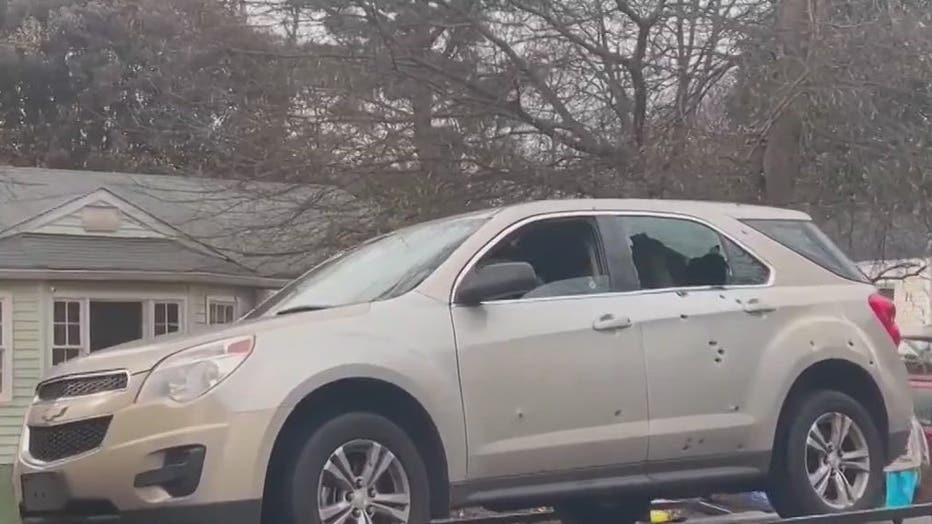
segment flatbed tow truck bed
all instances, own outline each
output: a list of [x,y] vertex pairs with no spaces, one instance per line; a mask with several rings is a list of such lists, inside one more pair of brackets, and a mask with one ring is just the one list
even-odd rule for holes
[[[749,511],[733,512],[722,506],[700,499],[655,502],[654,509],[669,510],[682,514],[681,518],[668,522],[679,522],[699,524],[728,523],[758,524],[875,524],[901,522],[911,524],[918,518],[917,524],[932,524],[932,504],[916,505],[902,508],[859,511],[836,514],[782,519],[775,514],[759,511]],[[454,518],[434,522],[434,524],[548,524],[557,522],[552,512],[547,510],[525,512],[492,514]]]

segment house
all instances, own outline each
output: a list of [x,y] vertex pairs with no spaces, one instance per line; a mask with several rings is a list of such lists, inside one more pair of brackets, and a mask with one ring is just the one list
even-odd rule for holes
[[181,177],[0,167],[0,468],[12,462],[17,446],[24,409],[31,403],[37,381],[46,369],[60,362],[132,340],[206,328],[233,321],[325,254],[321,247],[328,234],[343,227],[339,220],[354,219],[354,199],[337,189],[293,184],[269,184]]
[[894,300],[897,310],[897,322],[905,332],[911,332],[932,324],[932,231],[927,210],[924,204],[913,208],[888,204],[880,205],[862,204],[855,211],[848,205],[817,218],[820,226],[860,268],[883,294]]
[[873,279],[880,292],[893,300],[897,310],[897,322],[905,332],[916,332],[925,327],[932,325],[932,267],[928,258],[917,257],[900,259],[863,262],[859,264],[863,272]]

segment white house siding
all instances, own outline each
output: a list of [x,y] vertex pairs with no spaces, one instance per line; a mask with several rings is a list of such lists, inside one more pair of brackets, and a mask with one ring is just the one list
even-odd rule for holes
[[41,306],[43,293],[43,287],[38,283],[8,282],[0,281],[0,293],[12,295],[13,311],[12,337],[13,347],[13,398],[11,402],[0,404],[0,464],[10,464],[14,458],[19,440],[24,409],[32,401],[35,385],[40,377],[44,366],[43,351],[45,330],[42,328],[45,317]]
[[929,282],[928,278],[923,276],[907,278],[893,285],[898,322],[903,328],[912,329],[928,325],[930,318],[930,305]]
[[[119,228],[115,231],[109,232],[88,232],[85,228],[83,213],[83,209],[60,218],[52,223],[46,224],[31,231],[32,233],[61,235],[82,236],[92,235],[97,236],[103,235],[130,238],[162,238],[164,235],[149,228],[121,212]],[[102,207],[114,208],[106,204]]]
[[189,332],[205,327],[207,320],[206,311],[208,297],[233,298],[237,300],[239,314],[244,314],[255,305],[256,290],[248,288],[225,286],[126,282],[88,281],[38,282],[0,281],[0,295],[11,295],[13,306],[13,376],[14,396],[12,402],[0,404],[0,466],[12,463],[18,445],[24,411],[34,396],[35,387],[51,359],[49,346],[50,318],[53,298],[122,298],[128,300],[170,299],[183,301],[187,322],[186,327]]

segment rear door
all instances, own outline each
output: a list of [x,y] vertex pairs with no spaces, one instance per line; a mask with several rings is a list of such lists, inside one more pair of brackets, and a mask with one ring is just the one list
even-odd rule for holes
[[638,304],[638,322],[641,327],[645,352],[650,424],[649,461],[678,469],[686,461],[721,455],[734,456],[741,448],[755,420],[741,406],[751,385],[749,370],[755,369],[764,346],[761,342],[773,331],[764,294],[770,282],[770,269],[745,249],[707,224],[687,217],[631,214],[616,217],[614,225],[627,236],[641,288]]
[[641,333],[633,319],[638,311],[637,297],[616,293],[617,287],[631,282],[611,271],[620,264],[600,234],[597,217],[584,215],[536,218],[505,231],[478,259],[478,265],[491,261],[523,261],[533,265],[542,284],[526,296],[484,303],[477,307],[453,306],[452,313],[456,338],[467,427],[469,477],[474,479],[598,468],[610,477],[618,473],[614,466],[641,464],[647,456],[647,401]]

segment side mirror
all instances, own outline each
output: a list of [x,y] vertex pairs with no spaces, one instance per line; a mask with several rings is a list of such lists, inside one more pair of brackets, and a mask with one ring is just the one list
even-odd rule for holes
[[535,289],[539,284],[536,272],[530,264],[523,262],[494,263],[480,268],[473,268],[461,283],[455,298],[456,303],[467,305],[476,305],[484,301],[500,299],[518,295],[522,295]]

